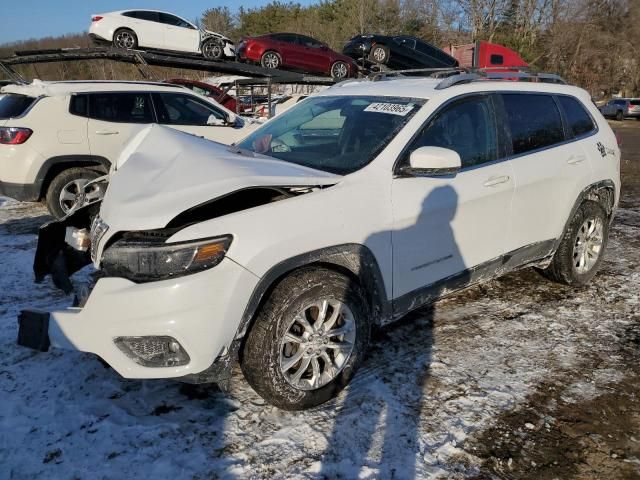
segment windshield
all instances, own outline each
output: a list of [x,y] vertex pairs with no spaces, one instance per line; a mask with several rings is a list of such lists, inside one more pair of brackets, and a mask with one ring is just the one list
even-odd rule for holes
[[7,119],[17,117],[23,114],[33,103],[36,99],[33,97],[15,94],[2,94],[0,97],[0,119]]
[[257,130],[236,146],[239,148],[316,169],[339,174],[348,174],[360,169],[371,161],[406,124],[425,102],[423,99],[363,96],[310,97],[276,117],[263,127]]

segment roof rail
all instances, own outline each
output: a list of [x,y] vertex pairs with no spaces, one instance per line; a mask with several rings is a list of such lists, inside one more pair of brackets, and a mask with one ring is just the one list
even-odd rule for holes
[[525,70],[507,71],[507,67],[498,72],[493,69],[475,69],[468,73],[462,73],[458,75],[453,75],[446,78],[437,85],[434,89],[441,90],[456,85],[478,81],[495,80],[540,82],[549,83],[568,84],[560,75],[545,73],[536,73]]
[[420,68],[416,69],[394,70],[379,72],[375,72],[368,75],[367,78],[372,81],[378,81],[386,79],[387,77],[407,75],[405,74],[413,75],[423,73],[436,78],[443,76],[452,75],[458,73],[463,73],[467,70],[457,67],[447,67],[445,68]]

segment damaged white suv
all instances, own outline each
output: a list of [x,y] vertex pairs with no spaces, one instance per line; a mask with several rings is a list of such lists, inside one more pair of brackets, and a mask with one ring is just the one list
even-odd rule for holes
[[[270,403],[286,409],[304,409],[333,398],[349,381],[365,356],[372,327],[383,325],[451,292],[529,265],[540,267],[550,279],[581,286],[594,277],[602,258],[619,193],[619,150],[615,135],[585,92],[575,87],[550,83],[493,81],[461,74],[444,80],[421,78],[345,82],[309,98],[264,125],[235,147],[224,147],[158,125],[148,129],[127,162],[114,174],[98,215],[88,207],[42,230],[35,267],[39,279],[49,272],[59,279],[83,263],[73,256],[88,248],[95,266],[104,272],[83,306],[50,313],[22,312],[18,343],[46,351],[50,345],[96,353],[126,378],[174,378],[188,382],[225,382],[236,359],[251,386]],[[82,229],[93,216],[90,236]]]

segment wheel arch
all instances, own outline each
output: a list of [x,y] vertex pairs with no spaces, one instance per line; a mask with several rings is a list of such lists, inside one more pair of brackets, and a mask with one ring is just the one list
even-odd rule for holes
[[610,223],[613,219],[616,203],[616,188],[613,180],[608,179],[596,182],[588,186],[580,192],[573,205],[559,238],[555,240],[553,252],[556,251],[565,233],[577,211],[584,202],[588,200],[594,201],[600,204],[604,209]]
[[270,294],[284,278],[301,269],[316,267],[330,269],[343,274],[353,279],[364,289],[374,325],[383,323],[391,317],[391,303],[387,298],[384,281],[377,260],[369,248],[360,244],[343,244],[308,252],[285,260],[272,267],[260,280],[254,290],[246,307],[235,337],[236,340],[242,339],[250,329],[260,309]]
[[111,162],[104,157],[89,155],[67,155],[63,156],[58,156],[50,158],[43,163],[36,177],[36,189],[39,193],[38,200],[44,198],[51,181],[61,172],[70,168],[92,168],[107,175],[111,166]]

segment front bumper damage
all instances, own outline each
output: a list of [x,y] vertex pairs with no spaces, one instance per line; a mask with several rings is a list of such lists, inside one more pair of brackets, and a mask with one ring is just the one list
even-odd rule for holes
[[[123,278],[105,277],[99,279],[82,307],[70,307],[59,311],[47,312],[28,310],[19,314],[18,344],[40,351],[46,352],[50,347],[77,350],[98,355],[125,378],[143,379],[172,378],[191,383],[215,382],[224,387],[228,382],[240,342],[236,337],[238,323],[244,312],[239,308],[246,303],[245,292],[252,292],[259,278],[229,258],[225,258],[212,269],[173,279],[143,283],[136,283]],[[40,231],[34,267],[37,281],[41,281],[50,274],[54,283],[68,293],[74,292],[69,275],[90,263],[89,253],[76,250],[64,242],[67,228],[87,228],[98,209],[90,205],[61,220],[44,225]],[[175,343],[184,354],[187,363],[164,366],[150,366],[123,346],[121,338],[138,340],[163,338]]]

